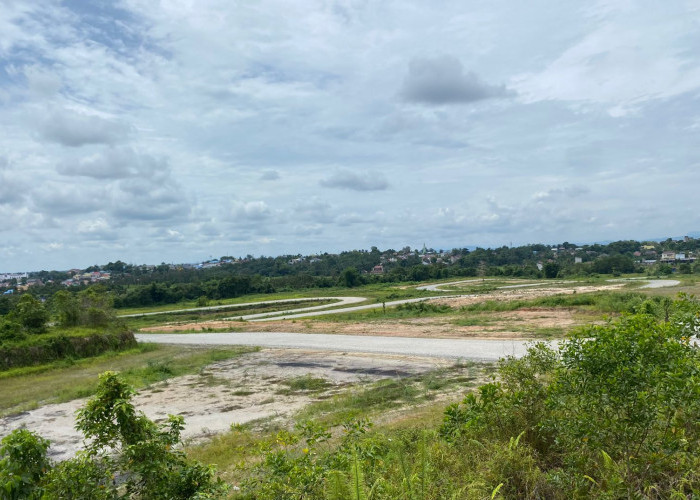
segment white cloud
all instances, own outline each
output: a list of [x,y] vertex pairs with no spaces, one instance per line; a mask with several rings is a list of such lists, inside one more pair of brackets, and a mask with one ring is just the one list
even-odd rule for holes
[[[69,2],[14,0],[0,8],[0,188],[0,214],[0,264],[11,269],[73,267],[116,258],[137,262],[194,261],[203,256],[292,253],[379,246],[499,244],[564,238],[573,241],[680,234],[700,228],[700,216],[691,210],[677,218],[679,207],[694,207],[700,160],[696,150],[700,79],[698,10],[683,2],[638,5],[633,2],[486,2],[470,4],[449,0],[438,9],[426,2],[342,2],[335,6],[267,0],[233,6],[230,2]],[[649,212],[635,221],[634,216],[653,199]],[[62,249],[47,250],[50,243],[63,244]]]
[[640,7],[617,10],[596,11],[597,24],[574,44],[564,49],[559,56],[540,71],[524,73],[513,78],[512,85],[527,103],[547,99],[567,101],[589,101],[608,105],[611,116],[623,116],[649,100],[667,98],[692,91],[700,91],[699,54],[680,48],[698,35],[690,35],[686,28],[693,23],[691,15],[685,17],[681,14],[665,15],[665,7],[660,4],[647,9]]
[[89,144],[114,144],[125,141],[130,131],[130,127],[124,123],[116,120],[109,120],[101,117],[68,110],[57,110],[52,112],[41,121],[39,129],[45,139],[71,147],[77,147]]
[[169,167],[165,158],[156,158],[146,154],[140,154],[128,147],[120,147],[116,148],[109,148],[98,153],[72,161],[65,161],[56,168],[61,174],[69,176],[82,176],[97,179],[120,179],[133,178],[150,179],[169,175]]
[[271,211],[267,204],[263,201],[252,201],[248,202],[235,202],[232,213],[235,222],[261,221],[266,219],[271,216]]
[[389,189],[389,184],[384,175],[378,172],[364,171],[355,171],[348,169],[338,169],[327,177],[323,178],[319,183],[321,186],[326,187],[344,189],[356,191],[379,191]]
[[50,97],[55,95],[61,87],[62,82],[58,73],[54,70],[36,65],[29,65],[24,68],[24,74],[26,78],[29,89],[32,93],[40,97]]
[[87,220],[80,221],[77,227],[77,232],[80,233],[87,234],[102,233],[108,231],[110,227],[106,220],[103,218],[99,218],[95,219]]

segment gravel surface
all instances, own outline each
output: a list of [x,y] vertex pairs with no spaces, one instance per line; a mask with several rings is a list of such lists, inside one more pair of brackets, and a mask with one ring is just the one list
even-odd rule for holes
[[652,280],[645,285],[639,288],[658,288],[674,286],[679,285],[681,281],[675,280]]
[[236,332],[232,333],[167,334],[136,334],[137,341],[171,344],[202,345],[247,345],[267,347],[393,354],[484,361],[495,361],[502,357],[509,355],[519,357],[525,353],[528,341],[520,340],[435,339],[423,338],[343,335],[337,334],[309,334],[278,332]]

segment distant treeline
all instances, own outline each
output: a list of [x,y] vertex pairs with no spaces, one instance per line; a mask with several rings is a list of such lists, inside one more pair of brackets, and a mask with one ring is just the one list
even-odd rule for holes
[[[700,246],[700,239],[689,238],[681,241],[650,242],[644,243],[631,240],[580,246],[567,242],[553,246],[536,244],[512,247],[440,250],[426,249],[420,251],[406,247],[400,250],[356,250],[333,254],[326,253],[308,256],[290,255],[275,257],[259,257],[247,256],[243,258],[224,256],[197,267],[182,265],[135,266],[119,261],[89,268],[84,271],[105,271],[111,273],[111,279],[103,283],[112,297],[116,308],[135,307],[174,303],[186,300],[231,298],[254,293],[270,293],[314,288],[353,287],[365,284],[419,281],[477,276],[498,276],[532,278],[549,278],[642,272],[658,275],[673,272],[669,264],[641,265],[643,259],[658,259],[662,251],[695,252]],[[32,286],[31,291],[36,296],[50,298],[57,291],[64,288],[57,280],[57,272],[42,271],[31,276],[43,280],[46,284]],[[4,314],[14,298],[0,296],[0,315]],[[698,272],[697,268],[686,263],[679,265],[677,271],[683,273]],[[87,285],[70,287],[77,291],[85,289]],[[374,266],[382,266],[373,273]]]

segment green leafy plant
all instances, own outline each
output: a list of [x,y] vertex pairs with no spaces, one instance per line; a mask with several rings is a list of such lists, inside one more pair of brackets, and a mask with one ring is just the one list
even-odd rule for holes
[[25,429],[19,429],[6,436],[0,443],[0,498],[4,500],[28,499],[40,498],[42,493],[40,483],[50,466],[47,456],[47,451],[50,443],[36,434]]
[[76,426],[83,434],[88,444],[77,456],[52,467],[46,458],[47,441],[27,431],[15,431],[2,441],[2,470],[0,478],[8,495],[0,498],[40,498],[42,493],[48,498],[75,498],[108,499],[125,498],[162,499],[200,499],[221,497],[225,492],[225,485],[215,477],[214,469],[187,459],[180,447],[180,435],[184,425],[182,417],[170,416],[165,424],[158,425],[136,410],[131,401],[134,392],[114,371],[101,374],[97,392],[78,413]]

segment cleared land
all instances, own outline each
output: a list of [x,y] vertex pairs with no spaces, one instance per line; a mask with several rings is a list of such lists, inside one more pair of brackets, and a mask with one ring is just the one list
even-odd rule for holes
[[[175,377],[149,385],[141,390],[134,400],[135,405],[153,420],[162,421],[170,414],[183,415],[187,424],[183,437],[193,442],[227,431],[233,426],[253,422],[282,425],[295,413],[311,403],[325,401],[347,391],[377,390],[373,384],[383,380],[401,381],[396,393],[382,398],[397,405],[408,394],[415,400],[417,390],[424,398],[429,393],[442,393],[444,388],[481,376],[483,369],[475,365],[457,364],[443,359],[407,356],[354,354],[339,352],[319,352],[300,350],[277,350],[270,349],[238,356],[207,365],[194,374]],[[53,458],[60,460],[73,455],[82,446],[81,435],[74,430],[74,414],[86,401],[81,398],[62,403],[47,405],[0,419],[0,438],[21,426],[29,428],[52,441],[51,453]],[[443,380],[432,392],[429,388],[417,389],[422,378],[432,375],[428,380]]]
[[[347,307],[342,310],[312,312],[289,316],[284,319],[268,318],[263,322],[248,322],[216,320],[192,322],[180,322],[142,328],[141,332],[158,333],[211,331],[247,331],[313,333],[339,333],[353,335],[371,335],[438,338],[523,339],[561,337],[573,327],[602,320],[602,314],[578,309],[545,308],[537,307],[504,314],[502,312],[471,314],[458,310],[467,306],[493,301],[503,302],[529,300],[545,297],[620,290],[630,285],[624,282],[591,284],[570,281],[565,287],[560,284],[538,283],[536,287],[522,287],[523,283],[498,280],[500,288],[479,293],[418,299],[409,299],[355,307]],[[450,309],[438,314],[425,313],[417,315],[397,314],[392,307],[419,302],[438,306],[443,305]],[[470,285],[469,291],[474,293],[474,286],[489,282],[469,280],[460,283]],[[456,282],[452,282],[435,286],[454,286]]]
[[[96,386],[96,374],[106,370],[120,370],[140,391],[135,405],[157,421],[170,413],[184,416],[187,424],[185,435],[194,444],[218,434],[223,436],[193,449],[204,458],[233,437],[225,431],[242,424],[253,429],[283,428],[302,418],[313,417],[333,426],[352,416],[367,416],[386,422],[439,418],[444,402],[432,407],[431,401],[457,398],[486,376],[493,365],[465,363],[454,358],[494,360],[503,355],[522,355],[527,339],[558,338],[577,326],[602,321],[618,307],[605,301],[642,299],[624,296],[626,291],[639,289],[643,282],[539,282],[497,279],[431,285],[456,294],[449,297],[417,297],[413,294],[446,294],[442,291],[401,290],[399,286],[369,293],[371,309],[354,310],[352,303],[331,314],[293,319],[266,318],[266,322],[212,320],[210,315],[230,314],[229,305],[217,310],[174,312],[172,306],[162,315],[142,316],[131,321],[159,321],[172,319],[171,314],[202,314],[195,320],[148,327],[140,331],[169,332],[224,329],[235,333],[217,334],[138,336],[163,342],[247,344],[277,346],[252,353],[243,348],[200,347],[165,345],[75,362],[43,366],[4,375],[0,381],[0,415],[0,437],[23,425],[52,440],[55,458],[71,455],[82,444],[73,428],[73,415]],[[644,289],[647,295],[674,295],[677,291],[696,292],[696,282],[665,283],[663,288]],[[289,307],[288,303],[265,305],[262,300],[244,306],[250,314],[281,314],[264,308]],[[329,307],[331,297],[307,297],[309,307]],[[320,310],[301,312],[306,315],[330,312]],[[354,301],[366,300],[358,289]],[[228,460],[240,455],[227,453]]]

